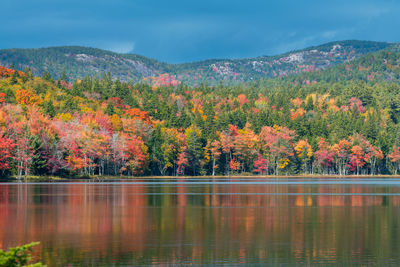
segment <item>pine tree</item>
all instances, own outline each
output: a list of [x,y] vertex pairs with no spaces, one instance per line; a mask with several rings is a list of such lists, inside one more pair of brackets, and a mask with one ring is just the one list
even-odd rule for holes
[[189,166],[191,170],[193,175],[198,175],[200,172],[200,162],[202,158],[203,154],[203,147],[202,134],[200,130],[196,126],[192,125],[192,126],[188,128],[185,132],[187,148],[187,153],[189,158],[190,166]]
[[15,70],[12,75],[11,78],[10,83],[13,84],[17,84],[18,82],[18,80],[19,74],[17,70]]
[[52,81],[52,79],[50,73],[46,70],[44,70],[42,77],[44,80],[48,81]]

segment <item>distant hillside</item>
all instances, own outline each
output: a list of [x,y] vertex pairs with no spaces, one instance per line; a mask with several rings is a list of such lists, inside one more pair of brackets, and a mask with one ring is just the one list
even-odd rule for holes
[[388,43],[365,41],[340,41],[274,56],[262,56],[257,58],[216,60],[212,59],[193,63],[175,64],[163,63],[143,56],[131,54],[121,54],[99,49],[84,47],[56,47],[33,49],[6,49],[0,50],[0,65],[7,66],[14,65],[15,68],[22,70],[29,66],[35,75],[40,75],[46,70],[50,72],[53,77],[60,77],[64,69],[68,79],[82,78],[86,76],[101,76],[109,72],[116,78],[125,81],[131,80],[137,82],[145,78],[156,76],[166,73],[174,76],[178,80],[193,85],[205,82],[212,84],[222,82],[231,84],[264,78],[283,77],[296,74],[312,72],[321,70],[357,59],[367,54],[388,48],[393,45]]
[[82,78],[86,76],[101,75],[111,72],[114,77],[123,80],[131,80],[138,81],[145,77],[157,75],[168,71],[168,65],[139,55],[125,54],[120,54],[109,51],[93,48],[73,46],[75,47],[56,47],[33,49],[10,49],[0,50],[0,65],[7,66],[14,64],[15,69],[23,69],[30,66],[34,75],[41,75],[45,69],[50,72],[53,77],[60,77],[64,69],[69,79]]
[[302,83],[325,82],[338,82],[356,80],[360,80],[366,82],[393,82],[400,83],[400,45],[396,44],[386,49],[371,53],[365,55],[350,62],[345,62],[334,67],[320,71],[293,76],[285,78],[290,81],[294,81]]

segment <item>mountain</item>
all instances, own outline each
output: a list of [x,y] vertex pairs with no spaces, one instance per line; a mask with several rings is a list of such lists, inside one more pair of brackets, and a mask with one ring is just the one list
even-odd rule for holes
[[54,77],[60,77],[64,70],[69,79],[82,78],[86,76],[101,76],[109,72],[116,78],[125,81],[131,80],[137,82],[147,78],[157,76],[166,73],[185,83],[193,85],[203,82],[214,84],[221,82],[232,84],[265,78],[284,77],[296,74],[318,71],[357,59],[367,54],[389,48],[392,44],[383,42],[361,41],[349,40],[351,41],[339,41],[273,56],[262,56],[254,58],[238,59],[213,59],[190,63],[176,64],[165,63],[139,55],[129,54],[122,54],[94,48],[74,46],[55,47],[32,49],[6,49],[0,50],[0,65],[7,66],[14,65],[15,68],[22,70],[29,66],[35,75],[40,75],[46,70]]
[[390,82],[400,83],[400,44],[395,44],[385,49],[370,53],[364,55],[351,61],[342,63],[330,68],[325,69],[323,70],[285,77],[284,79],[293,82],[298,82],[303,84],[319,82],[324,82],[328,83],[335,82],[351,81],[358,80],[366,82]]
[[54,77],[60,77],[64,69],[67,76],[71,79],[78,78],[82,78],[86,76],[102,75],[106,73],[111,72],[114,77],[123,80],[131,80],[138,81],[145,77],[154,76],[169,71],[168,64],[163,63],[139,55],[127,54],[120,54],[109,51],[94,48],[74,46],[68,47],[54,47],[34,49],[8,49],[0,50],[0,65],[7,66],[14,64],[14,67],[21,70],[30,66],[34,75],[41,75],[46,69]]

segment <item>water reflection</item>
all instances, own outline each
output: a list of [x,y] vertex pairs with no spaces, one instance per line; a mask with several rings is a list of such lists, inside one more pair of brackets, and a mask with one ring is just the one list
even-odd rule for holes
[[384,184],[331,184],[311,183],[306,185],[286,183],[281,184],[209,183],[196,184],[191,182],[169,184],[147,183],[106,184],[102,183],[44,184],[0,184],[0,247],[4,248],[33,241],[41,241],[40,255],[49,266],[72,264],[81,265],[187,264],[191,262],[202,264],[246,264],[253,263],[293,265],[328,265],[332,264],[357,265],[400,265],[400,186]]

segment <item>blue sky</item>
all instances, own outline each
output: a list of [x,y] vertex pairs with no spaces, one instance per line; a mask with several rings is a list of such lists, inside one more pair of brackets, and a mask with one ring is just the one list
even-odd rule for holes
[[232,58],[253,57],[263,55],[271,55],[337,40],[351,39],[400,42],[400,1],[385,0],[228,0],[68,0],[2,0],[1,14],[3,25],[0,29],[0,48],[30,48],[67,45],[78,45],[89,46],[126,53],[131,52],[173,63],[195,61],[210,58]]

